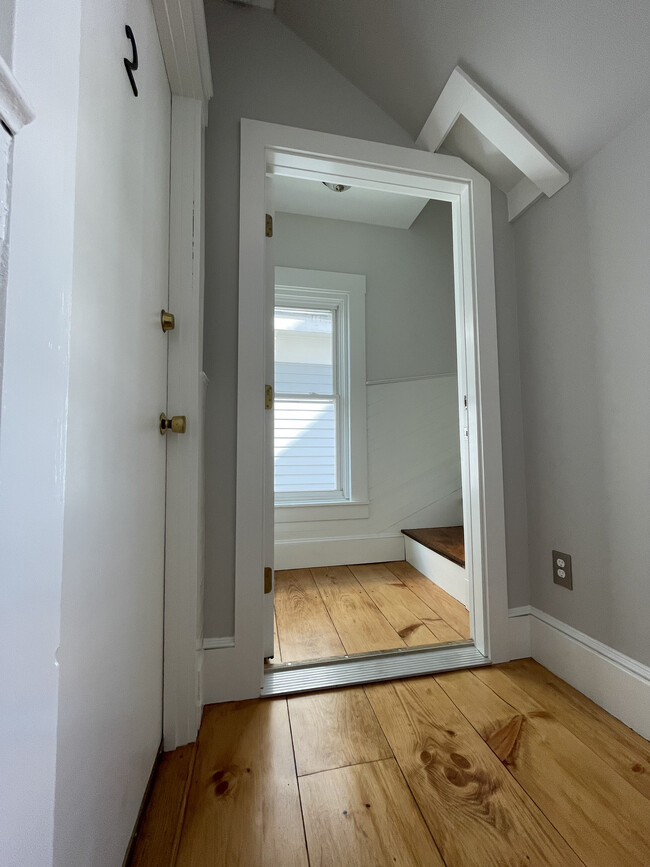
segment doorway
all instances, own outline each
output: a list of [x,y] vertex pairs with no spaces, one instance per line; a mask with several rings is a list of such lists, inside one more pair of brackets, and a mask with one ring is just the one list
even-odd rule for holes
[[[239,339],[235,646],[220,654],[219,671],[206,656],[206,700],[270,694],[262,663],[273,634],[273,594],[264,594],[265,572],[273,565],[273,479],[271,414],[264,410],[265,385],[273,382],[273,312],[275,305],[272,238],[265,236],[264,226],[273,179],[280,176],[330,182],[449,203],[451,207],[459,392],[467,434],[461,448],[462,489],[468,493],[463,503],[466,560],[470,568],[471,645],[445,659],[444,647],[426,660],[426,671],[499,660],[507,657],[505,554],[492,239],[489,183],[457,158],[245,120],[242,124]],[[383,656],[381,664],[359,660],[364,680],[416,672],[423,660],[408,652],[396,659]]]
[[331,658],[354,658],[359,654],[430,647],[470,640],[467,584],[464,558],[452,223],[451,204],[426,198],[275,175],[270,180],[270,204],[274,210],[273,257],[275,268],[274,352],[274,484],[275,554],[273,666],[315,664]]

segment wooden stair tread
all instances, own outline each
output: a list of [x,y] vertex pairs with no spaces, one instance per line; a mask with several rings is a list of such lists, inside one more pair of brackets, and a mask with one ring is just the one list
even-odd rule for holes
[[417,542],[464,568],[465,564],[464,533],[464,526],[455,526],[420,529],[402,529],[402,533]]

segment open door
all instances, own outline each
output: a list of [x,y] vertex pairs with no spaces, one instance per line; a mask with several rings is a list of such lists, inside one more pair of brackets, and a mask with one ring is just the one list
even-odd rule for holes
[[263,534],[264,556],[264,598],[263,655],[266,660],[274,656],[274,483],[274,384],[274,337],[275,275],[273,252],[273,230],[274,212],[272,194],[272,176],[266,178],[265,211],[265,263],[264,286],[265,408],[264,439],[264,453],[266,457],[264,469],[264,527]]
[[[264,594],[264,567],[271,565],[273,520],[272,475],[273,470],[272,417],[265,407],[265,386],[272,383],[271,327],[272,243],[264,230],[269,201],[269,180],[278,175],[387,191],[450,202],[452,212],[458,358],[458,406],[463,408],[462,436],[468,440],[463,453],[467,560],[472,564],[471,601],[473,646],[464,661],[446,662],[446,668],[507,659],[507,606],[502,471],[490,187],[486,179],[459,158],[242,119],[241,142],[241,183],[236,547],[235,646],[229,655],[227,673],[217,654],[206,658],[205,682],[213,686],[205,701],[219,701],[265,695],[263,658],[270,656],[274,620],[271,594]],[[396,676],[387,665],[367,679]]]

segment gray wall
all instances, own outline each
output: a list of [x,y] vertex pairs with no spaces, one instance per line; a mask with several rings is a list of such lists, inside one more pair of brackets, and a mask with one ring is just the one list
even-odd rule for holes
[[[246,117],[406,146],[414,146],[406,132],[271,14],[255,8],[240,8],[209,0],[206,9],[215,94],[210,107],[210,121],[206,134],[206,216],[205,369],[210,379],[206,412],[206,534],[205,637],[231,635],[233,626],[235,501],[237,314],[239,191],[239,118]],[[502,410],[509,598],[511,606],[528,603],[525,506],[521,436],[521,397],[519,387],[516,294],[511,227],[507,223],[503,196],[495,191],[493,206]]]
[[[643,115],[576,172],[569,185],[550,200],[541,201],[517,222],[515,231],[519,293],[521,366],[523,398],[532,604],[646,664],[650,663],[648,616],[650,609],[650,436],[650,414],[648,397],[650,302],[648,243],[650,235],[650,176],[648,169],[650,114]],[[551,551],[554,547],[573,555],[573,593],[552,584]]]
[[12,66],[15,13],[15,0],[2,0],[0,7],[0,55],[10,67]]
[[239,120],[244,117],[412,147],[412,139],[371,101],[285,27],[271,12],[231,6],[217,1],[205,4],[215,93],[210,106],[210,121],[206,133],[206,259],[204,368],[210,380],[206,409],[206,527],[205,636],[231,635],[233,628],[234,580],[237,334],[239,183]]
[[428,203],[409,231],[359,223],[287,214],[276,214],[274,253],[275,264],[281,266],[366,274],[367,279],[366,310],[366,379],[374,380],[455,372],[456,365],[452,231],[450,204],[433,201]]

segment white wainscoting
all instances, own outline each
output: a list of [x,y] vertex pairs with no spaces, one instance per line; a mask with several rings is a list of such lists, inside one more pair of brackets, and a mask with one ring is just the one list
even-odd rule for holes
[[609,712],[645,737],[650,739],[650,667],[604,644],[530,605],[509,611],[511,658],[532,657],[555,674],[565,680]]
[[455,525],[462,522],[457,381],[454,373],[425,378],[376,384],[367,386],[369,505],[367,518],[286,522],[276,522],[275,567],[279,569],[399,559],[404,558],[404,544],[400,529]]
[[322,539],[304,539],[275,543],[275,570],[307,568],[322,566],[351,565],[355,564],[404,560],[404,537],[401,533],[395,535],[356,537],[345,537]]
[[452,561],[409,537],[405,537],[405,559],[429,579],[467,607],[469,598],[469,583],[465,569]]

